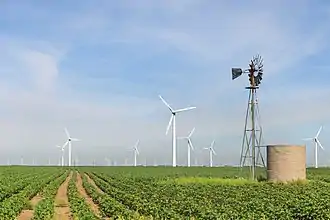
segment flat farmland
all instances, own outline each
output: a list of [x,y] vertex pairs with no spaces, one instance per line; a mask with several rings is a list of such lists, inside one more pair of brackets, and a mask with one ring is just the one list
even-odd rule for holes
[[[167,167],[77,167],[73,168],[61,167],[32,167],[9,166],[0,168],[0,219],[8,220],[13,219],[39,219],[45,220],[56,219],[60,220],[73,219],[177,219],[314,219],[330,219],[330,168],[308,169],[308,181],[285,184],[268,183],[260,177],[260,181],[251,181],[247,179],[247,171],[240,172],[238,168],[226,167],[216,167],[212,168],[204,167],[179,167],[175,168]],[[259,176],[265,175],[261,171]]]

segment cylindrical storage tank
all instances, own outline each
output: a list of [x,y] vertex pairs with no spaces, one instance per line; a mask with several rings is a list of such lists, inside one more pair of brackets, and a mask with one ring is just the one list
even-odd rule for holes
[[306,180],[306,147],[299,145],[267,145],[267,177],[268,181],[280,182],[284,182],[298,180]]

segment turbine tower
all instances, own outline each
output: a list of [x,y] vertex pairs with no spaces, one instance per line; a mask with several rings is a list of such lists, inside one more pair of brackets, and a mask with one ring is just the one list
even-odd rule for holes
[[256,55],[251,61],[249,65],[249,69],[232,68],[232,81],[244,73],[248,73],[250,84],[250,86],[244,88],[249,89],[249,95],[248,104],[246,112],[244,131],[241,150],[240,163],[241,168],[247,165],[251,168],[250,169],[252,179],[255,179],[256,175],[256,167],[259,165],[265,167],[265,163],[262,155],[261,150],[263,140],[262,135],[262,128],[260,122],[260,117],[258,103],[257,94],[257,90],[261,82],[263,75],[263,60],[260,55]]
[[319,140],[318,141],[318,137],[323,127],[324,126],[321,126],[318,131],[315,137],[313,138],[306,138],[302,140],[308,141],[312,141],[315,145],[315,150],[314,148],[315,152],[315,168],[318,168],[318,147],[319,147],[324,150],[324,149]]
[[71,166],[72,156],[72,147],[71,142],[74,141],[80,141],[80,140],[76,138],[72,138],[69,133],[67,129],[68,128],[64,128],[65,132],[67,136],[67,140],[65,144],[64,143],[64,148],[67,145],[69,145],[69,153],[68,158],[69,162],[68,166]]
[[134,152],[134,165],[136,168],[137,164],[137,157],[139,154],[138,148],[139,142],[139,141],[138,139],[133,148]]
[[171,125],[172,125],[172,166],[175,167],[176,167],[176,130],[176,118],[175,118],[177,113],[194,109],[197,107],[189,107],[181,109],[175,110],[163,99],[161,95],[159,95],[159,97],[162,101],[169,109],[171,113],[172,114],[166,130],[166,136],[168,133],[168,131]]
[[213,140],[209,147],[203,148],[209,150],[209,166],[212,167],[213,167],[213,155],[216,155],[216,152],[215,152],[213,147],[215,142],[215,140]]
[[195,129],[194,127],[187,137],[181,137],[178,139],[186,139],[187,141],[188,146],[187,153],[187,166],[190,167],[191,165],[191,149],[192,151],[194,150],[191,139],[190,139],[195,130]]

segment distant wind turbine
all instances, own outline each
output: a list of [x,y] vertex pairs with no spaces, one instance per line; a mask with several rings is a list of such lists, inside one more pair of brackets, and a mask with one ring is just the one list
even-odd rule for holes
[[321,126],[318,131],[315,137],[313,138],[306,138],[302,140],[308,141],[312,141],[315,145],[315,168],[318,168],[318,147],[319,147],[324,150],[324,149],[319,140],[318,141],[318,137],[323,127],[324,126]]
[[71,142],[74,141],[80,141],[80,140],[76,138],[72,138],[69,133],[67,129],[68,128],[64,128],[65,132],[67,136],[67,141],[64,145],[64,146],[69,145],[69,157],[68,155],[69,164],[67,165],[71,166],[72,156],[72,147]]
[[216,140],[213,140],[210,146],[205,148],[203,148],[209,150],[209,166],[212,167],[213,165],[213,154],[216,155],[216,153],[213,148],[215,141]]
[[64,166],[64,154],[66,143],[62,146],[56,145],[57,148],[60,148],[61,154],[61,166]]
[[106,157],[105,160],[107,164],[107,166],[110,166],[111,160],[110,159]]
[[191,139],[190,139],[195,130],[195,129],[194,127],[187,137],[181,137],[178,139],[186,139],[188,144],[187,155],[188,159],[187,157],[187,166],[190,167],[191,165],[191,150],[194,150]]
[[189,110],[195,109],[197,107],[189,107],[181,109],[176,110],[172,109],[172,107],[163,99],[161,95],[159,95],[159,97],[162,101],[169,109],[171,113],[172,114],[166,130],[166,134],[167,136],[170,127],[172,124],[172,166],[175,167],[176,167],[176,130],[176,122],[175,117],[177,113]]
[[134,166],[137,166],[137,157],[139,154],[138,148],[139,142],[139,141],[138,139],[133,148],[134,154]]

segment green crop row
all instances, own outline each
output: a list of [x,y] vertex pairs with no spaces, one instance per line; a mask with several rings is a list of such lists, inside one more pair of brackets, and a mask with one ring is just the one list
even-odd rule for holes
[[17,193],[26,187],[32,181],[38,176],[44,173],[49,173],[49,171],[45,171],[42,169],[38,170],[32,169],[28,169],[29,172],[25,172],[28,171],[24,169],[22,170],[12,169],[14,170],[8,169],[7,172],[4,172],[0,180],[0,201],[4,200],[4,199],[9,197],[12,195]]
[[0,219],[15,219],[16,217],[23,209],[27,204],[29,200],[39,192],[41,191],[44,186],[50,182],[59,175],[57,174],[59,173],[48,173],[44,174],[40,174],[42,175],[35,174],[35,179],[34,177],[33,181],[29,179],[25,179],[26,183],[26,187],[22,190],[16,194],[14,194],[11,196],[3,200],[0,205],[1,206],[0,213]]
[[[180,218],[185,219],[286,219],[330,219],[330,193],[328,181],[324,181],[326,177],[324,170],[322,176],[317,174],[313,176],[314,181],[306,183],[276,184],[264,182],[251,184],[247,182],[243,184],[230,184],[226,181],[213,182],[205,181],[192,182],[187,181],[183,184],[178,181],[173,181],[177,177],[170,177],[168,182],[164,181],[165,178],[145,176],[138,176],[138,173],[134,175],[105,173],[94,169],[94,171],[89,173],[97,185],[106,193],[132,210],[137,211],[141,214],[146,215],[150,215],[156,219]],[[323,181],[315,181],[318,179]]]
[[[173,210],[158,206],[155,201],[149,198],[141,196],[145,190],[133,191],[129,188],[124,190],[125,187],[118,188],[110,184],[106,181],[93,173],[88,173],[92,178],[98,187],[99,187],[107,194],[121,203],[134,212],[138,213],[143,216],[150,218],[152,217],[158,219],[180,219],[184,218],[180,214],[173,212]],[[120,182],[116,182],[119,184],[116,184],[120,186]],[[114,180],[109,180],[112,181]]]
[[68,190],[68,197],[71,211],[74,217],[74,219],[85,220],[96,220],[100,219],[93,212],[85,201],[85,200],[79,193],[76,186],[77,178],[76,172],[75,171],[69,183]]
[[67,171],[64,173],[45,187],[41,194],[42,194],[43,200],[39,202],[35,208],[34,212],[34,216],[33,219],[36,220],[47,220],[51,219],[54,215],[54,199],[60,185],[64,182],[70,172]]
[[113,219],[144,219],[137,213],[133,212],[130,210],[124,205],[115,199],[104,193],[101,193],[97,191],[93,185],[88,182],[88,180],[85,175],[82,175],[83,182],[83,186],[85,189],[88,195],[92,198],[93,202],[99,205],[100,210],[102,213],[103,217],[110,217]]

